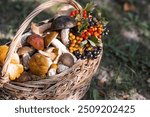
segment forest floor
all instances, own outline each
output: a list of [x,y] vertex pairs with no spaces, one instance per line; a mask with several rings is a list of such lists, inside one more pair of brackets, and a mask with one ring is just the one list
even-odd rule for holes
[[[150,1],[148,0],[95,0],[96,3],[102,11],[102,15],[106,17],[109,22],[108,27],[110,31],[109,36],[103,39],[104,47],[104,52],[100,67],[95,75],[91,84],[91,87],[84,99],[150,99]],[[37,5],[46,0],[6,0],[4,1],[0,1],[0,44],[6,43],[8,40],[12,39],[16,31],[21,23],[24,19]],[[47,10],[47,11],[39,15],[35,20],[35,22],[41,21],[41,20],[49,18],[54,11]],[[130,8],[128,12],[122,7],[125,5],[126,1],[130,2],[132,6],[126,6]],[[81,4],[84,6],[86,2],[91,0],[84,0]]]

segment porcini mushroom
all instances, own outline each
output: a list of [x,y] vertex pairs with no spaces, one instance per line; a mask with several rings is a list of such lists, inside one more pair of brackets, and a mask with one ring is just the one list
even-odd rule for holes
[[67,16],[61,16],[57,17],[52,23],[51,26],[51,30],[56,31],[61,30],[61,39],[63,44],[65,45],[69,44],[69,32],[70,28],[74,27],[75,25],[76,27],[76,22],[74,18]]
[[69,54],[67,53],[65,53],[61,55],[58,62],[58,66],[57,73],[61,73],[62,72],[70,67],[72,67],[74,65],[74,61],[73,57]]
[[37,53],[33,55],[29,61],[29,68],[31,73],[35,75],[41,76],[45,76],[48,71],[49,65],[48,59],[43,55],[39,53]]
[[72,67],[74,65],[74,61],[73,57],[69,54],[67,53],[65,53],[61,55],[58,62],[68,67]]
[[31,57],[30,56],[30,52],[31,54],[34,50],[34,49],[27,46],[25,46],[23,47],[18,49],[18,55],[21,56],[22,56],[22,62],[25,69],[26,70],[29,68],[28,63],[28,62]]
[[39,50],[43,50],[44,48],[44,41],[43,37],[40,36],[36,34],[34,34],[30,35],[27,39],[27,43],[28,43],[36,49]]

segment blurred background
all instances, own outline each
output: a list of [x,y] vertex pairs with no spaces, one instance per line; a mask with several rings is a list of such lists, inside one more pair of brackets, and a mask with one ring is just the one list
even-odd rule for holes
[[[94,100],[105,99],[125,99],[123,100],[130,99],[150,99],[150,0],[93,0],[96,4],[98,9],[102,10],[102,14],[109,22],[108,27],[109,31],[109,35],[103,39],[104,47],[104,52],[100,67],[94,77],[89,90],[86,96],[82,99],[90,99]],[[28,14],[37,6],[41,3],[48,0],[0,0],[0,44],[3,44],[12,39],[20,25]],[[49,9],[44,12],[37,17],[33,22],[38,22],[46,19],[51,17],[55,13],[55,9]],[[77,0],[83,7],[91,0]]]

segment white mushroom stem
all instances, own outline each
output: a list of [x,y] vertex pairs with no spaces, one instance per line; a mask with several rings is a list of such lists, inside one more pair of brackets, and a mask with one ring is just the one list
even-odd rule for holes
[[27,53],[23,55],[23,65],[25,70],[28,70],[29,69],[28,62],[31,57],[29,57],[31,56]]
[[38,51],[38,52],[43,55],[50,58],[50,54],[47,53],[41,50]]
[[[56,75],[56,72],[57,68],[50,68],[48,72],[48,76],[52,76]],[[61,52],[59,48],[58,53],[58,55],[55,60],[51,63],[51,65],[54,64],[58,64],[59,57],[60,57],[62,53]]]
[[56,75],[56,70],[58,69],[52,68],[48,71],[48,76],[52,76]]
[[40,26],[39,26],[35,23],[32,22],[31,27],[31,29],[34,33],[39,35],[42,36],[44,31],[47,31],[45,30],[50,29],[51,25],[51,23],[46,23]]
[[61,38],[62,42],[64,45],[68,45],[69,43],[69,33],[70,29],[69,28],[67,29],[62,29],[61,34]]
[[58,64],[58,71],[57,69],[58,73],[60,73],[64,71],[70,67],[68,67],[62,64]]
[[71,53],[69,51],[66,47],[66,46],[61,43],[58,39],[54,38],[52,41],[52,45],[53,45],[60,50],[61,50],[62,53],[70,53],[68,54],[72,55],[73,59],[74,57],[74,62],[78,61],[77,60],[77,58]]
[[48,57],[45,57],[48,59],[48,67],[49,69],[52,64],[52,60]]

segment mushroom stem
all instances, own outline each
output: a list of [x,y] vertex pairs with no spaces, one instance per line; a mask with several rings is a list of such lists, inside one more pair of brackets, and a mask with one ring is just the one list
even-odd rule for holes
[[73,59],[74,57],[74,62],[78,61],[77,60],[77,58],[71,53],[69,51],[66,47],[66,46],[61,43],[58,39],[54,38],[52,41],[52,45],[53,45],[60,50],[61,50],[62,53],[70,53],[68,54],[72,55]]
[[69,33],[70,29],[69,28],[67,29],[62,29],[61,34],[61,38],[62,42],[64,45],[68,45],[69,43]]
[[30,57],[29,53],[27,53],[23,55],[23,65],[25,70],[28,70],[29,69],[28,62],[31,57]]
[[39,35],[42,36],[45,30],[46,31],[48,29],[50,29],[51,25],[51,23],[46,23],[40,26],[39,26],[35,23],[32,22],[31,27],[31,28],[34,33]]
[[48,76],[52,76],[56,75],[56,71],[58,67],[58,64],[53,64],[55,63],[51,64],[50,68],[48,72]]

